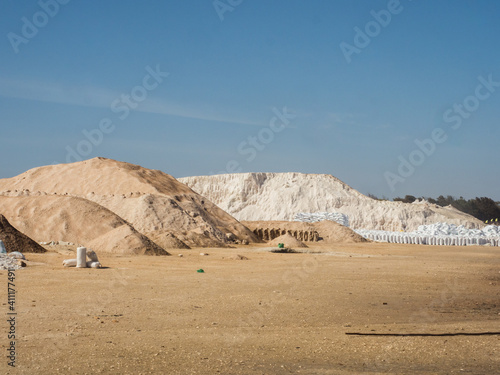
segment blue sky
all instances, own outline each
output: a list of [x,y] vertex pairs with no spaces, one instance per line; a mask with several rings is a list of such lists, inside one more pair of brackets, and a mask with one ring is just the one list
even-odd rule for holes
[[[64,0],[21,1],[7,0],[0,3],[1,22],[0,65],[0,178],[10,177],[37,166],[102,156],[165,171],[176,177],[238,171],[326,173],[334,175],[361,192],[390,197],[409,195],[423,196],[451,195],[468,197],[488,196],[500,201],[499,145],[500,89],[500,51],[498,47],[500,6],[497,1],[472,0],[434,1],[429,0],[353,1],[244,0],[148,1],[115,0],[101,1]],[[285,123],[275,115],[286,111]],[[433,139],[436,129],[445,133]]]

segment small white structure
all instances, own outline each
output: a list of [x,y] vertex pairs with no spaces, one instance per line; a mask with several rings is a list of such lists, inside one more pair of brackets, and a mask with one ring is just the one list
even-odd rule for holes
[[76,257],[77,262],[76,267],[79,268],[87,268],[87,264],[86,257],[87,257],[86,250],[88,250],[84,247],[78,247],[77,250],[77,259]]
[[[97,255],[92,249],[88,249],[84,247],[77,247],[77,259],[69,259],[63,260],[63,266],[66,267],[89,268],[102,268],[102,266],[98,259]],[[89,261],[86,260],[88,256]]]

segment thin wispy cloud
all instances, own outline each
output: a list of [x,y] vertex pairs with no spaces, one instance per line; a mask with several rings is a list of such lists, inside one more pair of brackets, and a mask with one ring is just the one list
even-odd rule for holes
[[211,108],[204,107],[194,108],[189,108],[186,106],[181,104],[169,102],[158,98],[151,98],[140,104],[140,111],[148,113],[161,114],[201,120],[245,125],[260,126],[267,125],[261,122],[238,118],[235,116],[219,114],[221,111]]
[[[128,93],[97,87],[84,86],[80,87],[68,87],[58,83],[34,81],[19,81],[0,78],[0,96],[15,99],[28,100],[66,105],[71,105],[98,108],[111,108],[112,103]],[[156,97],[150,91],[148,98],[139,104],[133,111],[201,120],[205,121],[254,126],[264,126],[267,124],[257,121],[253,121],[230,114],[228,110],[205,107],[195,107],[170,101]]]

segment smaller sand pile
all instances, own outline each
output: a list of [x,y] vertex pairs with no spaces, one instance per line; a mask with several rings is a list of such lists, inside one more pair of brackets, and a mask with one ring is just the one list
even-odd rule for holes
[[357,243],[370,242],[360,235],[349,228],[335,222],[327,220],[319,222],[313,224],[323,239],[327,243]]
[[170,255],[168,252],[159,246],[149,238],[139,233],[132,227],[128,225],[122,225],[89,242],[88,246],[97,249],[105,249],[110,253],[120,254],[153,255]]
[[279,243],[283,243],[286,248],[307,248],[308,246],[291,235],[287,233],[287,234],[280,236],[276,238],[270,242],[268,243],[272,246],[278,246]]
[[0,239],[4,242],[6,249],[8,253],[16,251],[23,253],[43,253],[47,251],[36,242],[13,227],[3,215],[0,215]]

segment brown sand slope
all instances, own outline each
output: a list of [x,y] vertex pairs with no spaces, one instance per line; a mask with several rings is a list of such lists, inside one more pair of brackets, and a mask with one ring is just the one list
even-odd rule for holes
[[190,247],[173,234],[168,232],[161,233],[163,232],[155,231],[157,232],[148,233],[147,236],[160,246],[165,249],[190,249]]
[[90,247],[99,252],[130,254],[142,254],[169,255],[166,251],[138,232],[124,220],[107,209],[97,204],[81,198],[55,195],[57,196],[22,196],[16,197],[0,196],[0,205],[6,217],[19,229],[37,241],[64,241],[78,243]]
[[[209,245],[223,245],[226,241],[225,233],[231,232],[240,240],[246,239],[250,242],[258,241],[254,234],[228,214],[171,176],[160,171],[143,168],[139,166],[103,158],[95,158],[82,162],[41,167],[33,169],[13,178],[0,180],[0,192],[12,195],[37,195],[42,194],[75,196],[87,199],[102,205],[127,221],[142,233],[158,231],[168,231],[175,234],[193,231],[198,234],[184,236],[189,245],[203,245],[203,238],[206,238]],[[196,237],[201,243],[189,243],[191,237]]]
[[287,233],[276,238],[269,243],[272,246],[278,246],[279,243],[283,243],[285,247],[290,248],[307,248],[308,246],[291,235]]
[[13,227],[6,218],[2,215],[0,215],[0,239],[4,242],[6,249],[8,253],[15,251],[26,253],[43,253],[47,251],[41,246],[33,240]]
[[247,221],[241,222],[250,229],[261,239],[265,241],[271,241],[276,238],[287,233],[300,241],[309,242],[323,241],[326,243],[354,243],[369,242],[367,240],[350,229],[335,222],[326,220],[321,222],[314,223],[310,223],[283,221]]

